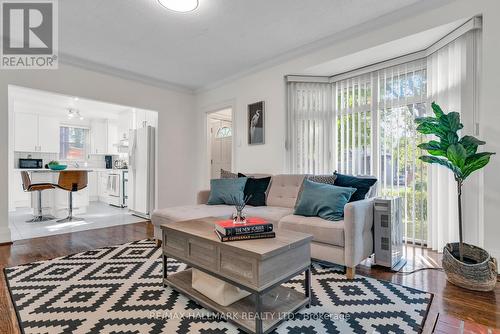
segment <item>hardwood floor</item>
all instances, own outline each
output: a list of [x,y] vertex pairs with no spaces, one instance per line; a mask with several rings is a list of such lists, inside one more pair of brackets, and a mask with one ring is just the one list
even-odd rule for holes
[[[437,270],[425,270],[416,272],[412,274],[394,273],[380,267],[372,266],[371,260],[366,260],[356,268],[358,274],[369,276],[425,291],[433,293],[434,297],[428,316],[424,332],[428,333],[433,331],[433,327],[436,327],[436,332],[444,333],[483,333],[494,332],[493,329],[500,328],[500,283],[493,292],[480,292],[465,290],[447,282],[444,272]],[[400,271],[408,272],[421,268],[435,267],[440,269],[442,255],[436,252],[416,246],[407,245],[404,250],[407,263]],[[459,326],[452,330],[450,324],[459,320],[465,320],[465,330],[461,332]],[[446,321],[448,326],[438,326]],[[474,331],[466,331],[467,328],[474,328]],[[451,331],[445,332],[443,328],[447,328]]]
[[[489,293],[473,292],[458,288],[446,282],[444,273],[434,270],[427,270],[408,275],[391,273],[384,268],[372,266],[369,259],[356,268],[357,274],[370,276],[434,293],[434,297],[424,329],[424,333],[500,333],[496,328],[500,328],[500,285],[494,291]],[[152,237],[153,229],[151,223],[135,223],[137,224],[124,225],[33,239],[18,241],[10,245],[0,246],[0,269],[25,263],[49,259],[83,251]],[[3,273],[0,276],[0,333],[19,333],[15,312],[11,304]],[[440,267],[440,255],[435,252],[408,245],[405,249],[408,262],[403,271],[411,271],[420,267]]]

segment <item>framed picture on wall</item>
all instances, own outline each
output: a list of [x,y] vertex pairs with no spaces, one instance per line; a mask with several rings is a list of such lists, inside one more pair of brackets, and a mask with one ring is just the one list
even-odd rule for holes
[[264,144],[265,124],[264,126],[265,106],[264,101],[261,101],[248,105],[248,144],[251,145]]

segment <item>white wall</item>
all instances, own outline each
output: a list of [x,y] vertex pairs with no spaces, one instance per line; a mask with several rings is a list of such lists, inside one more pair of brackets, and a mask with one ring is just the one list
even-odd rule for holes
[[[199,141],[192,125],[195,120],[194,113],[194,96],[190,93],[160,88],[67,65],[60,65],[59,70],[0,70],[0,189],[8,189],[8,155],[13,153],[8,150],[8,84],[32,88],[117,104],[158,111],[159,123],[159,162],[158,199],[159,207],[193,203],[197,186],[193,179],[197,172],[195,151]],[[8,191],[0,191],[0,243],[10,241],[10,234],[7,215],[8,207]]]
[[[394,16],[389,19],[380,20],[380,24],[370,24],[365,26],[365,31],[351,34],[344,39],[338,39],[330,46],[226,83],[212,89],[200,91],[197,95],[196,108],[199,113],[198,119],[200,131],[205,131],[204,118],[207,111],[228,105],[234,106],[235,141],[236,145],[233,170],[242,171],[278,173],[285,171],[285,93],[284,75],[297,73],[306,68],[414,34],[461,19],[468,18],[479,14],[483,14],[483,64],[480,117],[481,128],[480,137],[488,142],[486,150],[500,153],[500,105],[498,98],[498,79],[500,75],[500,43],[498,37],[500,30],[500,0],[458,0],[449,4],[420,13],[416,12],[398,21],[398,17]],[[483,199],[484,211],[484,229],[477,233],[484,238],[484,247],[500,258],[500,225],[497,220],[500,215],[500,179],[497,172],[500,168],[500,156],[495,156],[484,172],[484,195]],[[266,144],[261,146],[247,146],[246,141],[246,108],[248,104],[264,99],[266,103]],[[206,167],[200,166],[200,184],[206,187],[208,178]],[[201,157],[206,154],[203,149],[207,144],[203,142],[199,145]],[[483,244],[481,239],[478,244]]]

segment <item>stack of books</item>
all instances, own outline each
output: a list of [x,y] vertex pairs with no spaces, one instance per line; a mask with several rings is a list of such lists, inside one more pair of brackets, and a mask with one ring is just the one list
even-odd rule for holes
[[269,238],[275,238],[275,232],[273,232],[273,225],[260,218],[251,217],[246,219],[246,224],[236,224],[231,220],[224,220],[215,223],[215,232],[216,234],[222,242],[233,241],[247,240]]

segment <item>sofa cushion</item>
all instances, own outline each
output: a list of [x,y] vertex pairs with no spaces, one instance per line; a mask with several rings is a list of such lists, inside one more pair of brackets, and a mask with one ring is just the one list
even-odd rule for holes
[[293,208],[267,206],[261,207],[246,206],[244,210],[244,214],[248,217],[260,217],[277,226],[277,224],[280,220],[282,218],[293,213]]
[[327,220],[334,221],[342,220],[344,213],[344,207],[348,202],[351,196],[357,190],[354,188],[349,188],[314,182],[307,179],[304,181],[302,193],[295,210],[294,214],[305,216],[317,216]]
[[336,175],[335,183],[334,184],[341,187],[350,187],[358,189],[351,197],[349,201],[350,202],[366,199],[371,191],[372,188],[378,180],[374,177],[360,176],[357,177],[349,175],[346,175],[335,172],[334,175]]
[[210,193],[207,204],[212,205],[217,205],[224,204],[233,205],[238,203],[242,203],[244,198],[244,188],[247,181],[247,177],[242,177],[235,179],[212,179],[210,182]]
[[[244,191],[245,198],[250,197],[246,205],[257,206],[266,206],[266,192],[268,188],[269,184],[271,180],[271,177],[257,178],[252,177],[248,177],[247,180]],[[247,177],[247,176],[241,173],[238,173],[238,177]]]
[[236,173],[232,173],[231,171],[223,170],[225,169],[220,169],[220,178],[223,179],[234,179],[238,177]]
[[155,210],[152,217],[153,224],[158,225],[165,223],[172,223],[180,221],[195,219],[206,217],[219,217],[225,219],[231,217],[234,210],[234,206],[226,205],[210,205],[203,204],[199,205],[189,205]]
[[305,178],[308,180],[319,183],[334,185],[335,183],[336,175],[334,174],[323,174],[321,175],[309,175]]
[[294,208],[297,198],[299,192],[303,182],[305,175],[277,175],[273,176],[268,194],[267,203],[268,206]]
[[290,215],[282,218],[277,226],[281,229],[286,229],[313,235],[313,241],[332,245],[340,247],[344,247],[345,243],[344,234],[344,221],[338,221],[334,222],[325,220],[319,217],[307,217],[296,215]]

